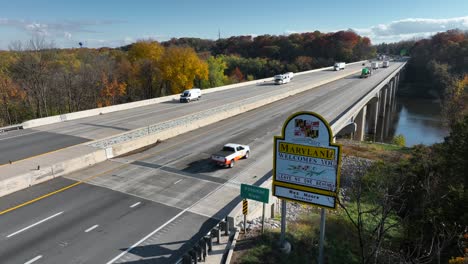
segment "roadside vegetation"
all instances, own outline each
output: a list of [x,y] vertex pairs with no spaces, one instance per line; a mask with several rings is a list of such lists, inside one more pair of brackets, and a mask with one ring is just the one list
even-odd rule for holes
[[[327,220],[325,254],[327,263],[446,263],[455,264],[468,263],[468,160],[468,43],[468,33],[456,30],[436,34],[430,39],[377,45],[377,51],[381,53],[411,56],[405,75],[401,91],[404,96],[436,98],[442,100],[444,117],[450,133],[443,142],[429,146],[419,145],[409,148],[405,147],[405,138],[397,135],[391,144],[345,141],[341,141],[344,155],[356,157],[362,161],[373,161],[370,166],[368,162],[358,162],[353,173],[341,176],[342,185],[337,209],[328,213]],[[277,249],[276,242],[279,238],[279,233],[273,229],[260,237],[251,250],[242,250],[236,258],[237,263],[286,263],[316,263],[319,237],[319,217],[318,212],[301,216],[299,221],[287,223],[288,240],[292,243],[292,251],[290,256],[282,255]]]
[[[465,263],[468,259],[468,200],[466,171],[468,171],[468,116],[451,127],[451,132],[444,142],[430,146],[419,145],[411,148],[400,147],[396,145],[365,143],[356,144],[343,142],[345,155],[354,155],[373,160],[372,164],[358,162],[353,172],[342,176],[342,187],[337,210],[328,212],[327,219],[325,253],[326,263],[450,263]],[[318,252],[319,230],[319,210],[300,216],[299,220],[287,223],[287,239],[292,245],[292,251],[290,255],[281,254],[276,244],[279,240],[279,230],[268,230],[264,236],[249,237],[238,242],[239,248],[233,263],[316,263]]]
[[0,51],[0,126],[19,123],[29,119],[43,117],[152,98],[177,93],[192,87],[208,88],[268,77],[287,71],[303,71],[330,65],[336,60],[349,62],[369,58],[376,54],[368,38],[359,36],[354,31],[341,31],[333,33],[323,33],[316,31],[311,33],[293,34],[286,36],[263,35],[255,37],[249,36],[237,36],[214,41],[194,38],[180,38],[160,43],[150,40],[143,40],[125,47],[92,49],[86,48],[59,49],[44,39],[33,39],[26,43],[12,43],[10,51]]
[[410,97],[440,99],[443,104],[443,112],[447,125],[453,124],[463,119],[463,116],[468,114],[468,47],[468,32],[457,30],[450,30],[446,32],[439,33],[428,39],[424,39],[416,41],[404,41],[396,43],[376,45],[378,52],[394,54],[398,54],[403,53],[411,57],[404,75],[404,79],[400,86],[398,93],[402,96]]

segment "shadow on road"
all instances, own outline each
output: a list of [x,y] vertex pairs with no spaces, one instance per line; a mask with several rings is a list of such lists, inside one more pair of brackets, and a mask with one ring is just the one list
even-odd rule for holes
[[[143,246],[138,246],[131,250],[130,253],[147,259],[134,261],[120,262],[118,263],[135,264],[158,263],[175,263],[182,258],[182,256],[189,252],[197,243],[223,219],[243,200],[239,195],[232,200],[224,207],[216,213],[213,217],[206,220],[201,226],[196,234],[186,241],[181,241]],[[273,171],[270,171],[253,184],[258,186],[271,177]],[[175,244],[177,243],[184,243],[181,247],[175,250],[169,249],[163,246]],[[183,219],[184,215],[193,213],[186,212],[179,217]],[[129,248],[123,248],[119,250],[125,251]]]
[[275,85],[273,81],[265,81],[267,82],[257,83],[256,86],[273,86]]
[[360,79],[360,76],[358,75],[350,75],[352,76],[348,76],[343,79]]
[[207,173],[214,172],[220,169],[224,169],[226,167],[223,167],[219,166],[212,161],[211,158],[206,158],[202,159],[196,160],[188,164],[186,168],[181,171],[184,171],[190,173]]

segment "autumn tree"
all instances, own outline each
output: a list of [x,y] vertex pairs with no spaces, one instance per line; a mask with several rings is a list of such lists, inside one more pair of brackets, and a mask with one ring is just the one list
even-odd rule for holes
[[163,79],[166,82],[168,90],[173,94],[179,93],[186,89],[192,88],[195,80],[207,80],[209,76],[208,73],[208,67],[207,63],[199,59],[197,55],[192,48],[184,47],[170,47],[166,49],[164,54],[161,59],[160,65]]
[[244,77],[244,75],[238,67],[237,67],[231,72],[230,76],[230,80],[234,83],[239,83],[245,80]]
[[71,112],[76,111],[79,109],[78,105],[80,101],[78,98],[80,89],[78,81],[78,77],[80,73],[80,69],[82,66],[82,62],[77,58],[76,53],[70,52],[61,52],[57,57],[55,64],[55,72],[54,70],[56,89],[56,95],[60,96],[59,104],[64,104],[64,112]]
[[137,85],[142,91],[143,98],[148,99],[161,95],[161,76],[160,61],[164,52],[164,47],[159,44],[158,42],[149,40],[143,40],[133,44],[128,53],[129,60],[132,62],[137,74],[137,79],[135,82],[131,81],[131,83]]
[[116,101],[115,101],[117,97],[124,95],[126,91],[126,84],[124,83],[120,83],[114,78],[110,81],[107,75],[103,73],[102,75],[101,82],[102,88],[100,92],[100,97],[97,104],[98,107],[114,105]]
[[25,92],[21,90],[19,86],[13,82],[10,78],[0,73],[0,101],[2,105],[2,119],[0,119],[0,125],[18,123],[18,107],[23,100],[24,100],[26,96]]
[[51,72],[49,66],[56,58],[56,50],[53,49],[53,44],[45,42],[45,39],[35,38],[28,42],[25,50],[19,50],[15,52],[17,58],[16,63],[12,65],[11,72],[13,77],[16,81],[27,93],[31,100],[29,104],[35,108],[35,117],[44,117],[49,115],[48,97],[50,97],[49,84]]

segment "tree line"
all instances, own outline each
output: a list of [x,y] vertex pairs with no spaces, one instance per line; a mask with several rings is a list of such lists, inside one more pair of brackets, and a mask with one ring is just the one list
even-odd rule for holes
[[377,51],[383,53],[398,54],[404,49],[411,58],[408,63],[405,73],[405,81],[402,85],[400,90],[404,95],[421,97],[422,96],[442,99],[443,103],[443,112],[448,125],[453,124],[463,119],[464,115],[468,114],[468,93],[467,89],[468,83],[468,31],[454,30],[450,30],[436,34],[430,38],[426,39],[397,42],[399,43],[382,44],[377,46]]
[[19,123],[25,120],[152,98],[166,95],[179,93],[185,89],[193,87],[207,88],[267,77],[286,71],[302,71],[330,65],[336,60],[343,61],[351,61],[372,57],[376,53],[368,38],[362,37],[351,31],[341,31],[333,33],[321,33],[317,31],[311,33],[293,34],[286,36],[239,36],[216,40],[189,38],[172,39],[161,43],[150,40],[143,40],[124,47],[92,49],[88,48],[58,49],[44,39],[36,38],[24,43],[13,42],[9,51],[0,51],[0,126]]
[[400,54],[401,49],[407,49],[410,56],[405,78],[407,93],[419,96],[426,95],[442,98],[448,127],[451,133],[442,142],[431,146],[418,145],[406,150],[397,161],[376,163],[370,170],[351,179],[346,192],[348,201],[340,200],[340,206],[346,213],[355,232],[358,249],[350,253],[356,259],[345,263],[441,263],[460,264],[468,262],[468,178],[466,173],[468,169],[468,107],[468,32],[450,30],[422,40],[381,45],[377,48],[379,53]]

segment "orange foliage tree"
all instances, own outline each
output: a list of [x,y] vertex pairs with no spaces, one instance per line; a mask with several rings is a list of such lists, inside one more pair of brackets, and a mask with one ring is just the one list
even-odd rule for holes
[[107,76],[108,75],[102,74],[102,78],[101,80],[102,84],[102,88],[100,92],[100,97],[98,101],[98,107],[109,106],[115,104],[116,99],[117,97],[125,95],[127,85],[124,83],[119,83],[114,77],[111,82],[109,80]]
[[[13,124],[12,112],[14,112],[17,107],[16,107],[19,103],[25,99],[26,93],[20,89],[19,85],[15,83],[8,77],[0,74],[0,101],[3,107],[2,106],[3,111],[2,118],[5,121],[0,120],[0,126],[2,126],[2,123]],[[14,121],[17,122],[17,118],[16,117]]]

